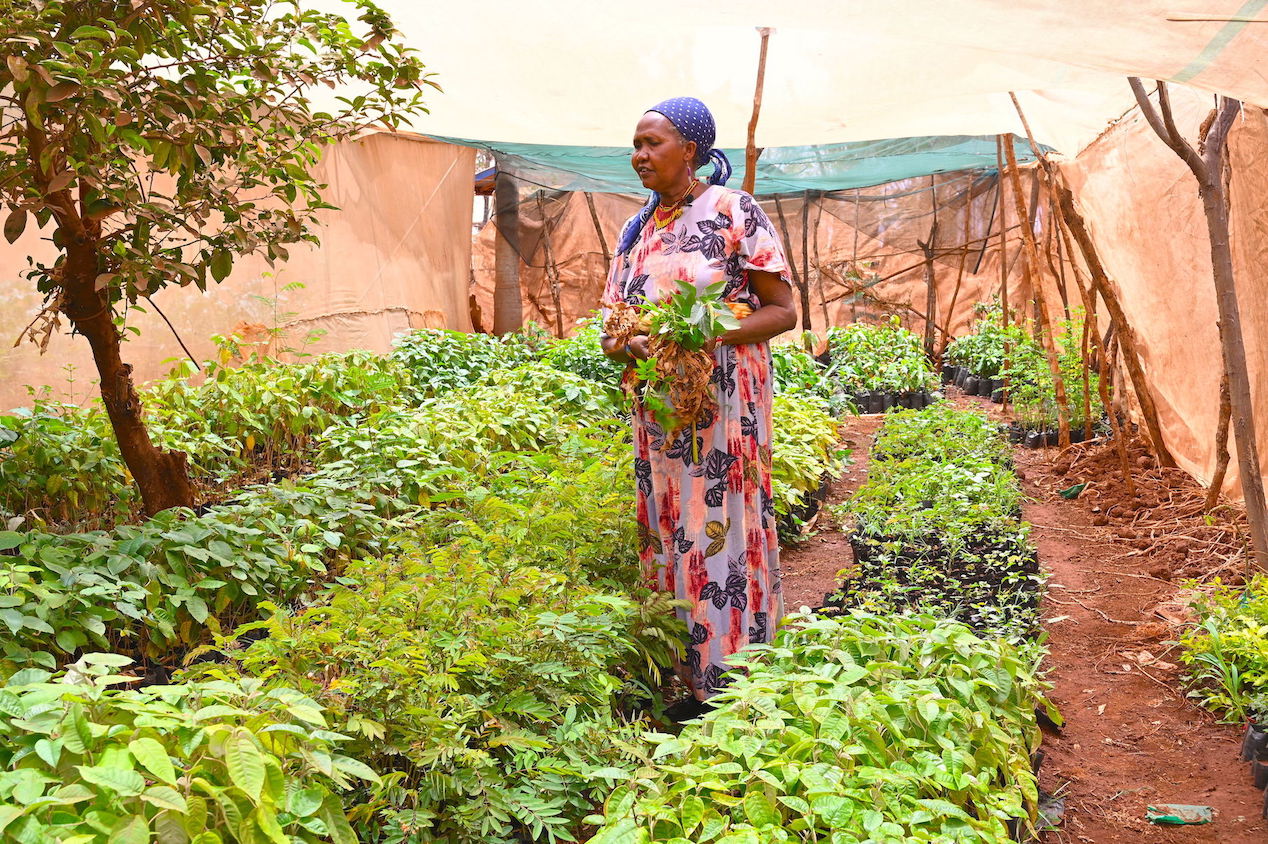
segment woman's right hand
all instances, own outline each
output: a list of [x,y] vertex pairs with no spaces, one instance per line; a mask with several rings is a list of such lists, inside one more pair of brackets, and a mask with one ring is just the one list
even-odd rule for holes
[[637,359],[644,360],[650,357],[650,352],[648,342],[649,337],[643,333],[632,338],[628,344],[628,348],[633,357]]

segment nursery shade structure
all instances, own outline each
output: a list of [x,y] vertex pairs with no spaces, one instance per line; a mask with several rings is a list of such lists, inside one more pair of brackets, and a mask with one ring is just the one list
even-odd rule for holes
[[[447,93],[430,99],[431,114],[415,121],[415,128],[433,135],[530,144],[626,147],[639,113],[664,97],[689,94],[706,101],[718,119],[720,147],[742,148],[751,111],[759,41],[755,26],[772,26],[757,146],[782,147],[894,138],[1022,132],[1007,91],[1018,91],[1039,141],[1074,156],[1134,103],[1123,77],[1131,75],[1173,81],[1268,106],[1268,76],[1257,70],[1268,45],[1268,23],[1267,0],[960,0],[950,3],[927,0],[805,0],[777,5],[764,0],[735,0],[726,4],[688,0],[675,4],[672,23],[656,20],[630,4],[490,0],[480,3],[417,3],[410,0],[381,0],[411,45],[418,49]],[[339,7],[337,0],[310,0],[315,6]]]

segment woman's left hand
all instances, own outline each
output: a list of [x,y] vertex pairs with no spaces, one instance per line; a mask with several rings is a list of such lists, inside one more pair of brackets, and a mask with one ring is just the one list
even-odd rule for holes
[[763,342],[797,326],[797,315],[793,300],[791,286],[776,274],[768,272],[749,270],[749,287],[763,305],[742,320],[739,327],[725,333],[718,339],[721,344],[731,345]]

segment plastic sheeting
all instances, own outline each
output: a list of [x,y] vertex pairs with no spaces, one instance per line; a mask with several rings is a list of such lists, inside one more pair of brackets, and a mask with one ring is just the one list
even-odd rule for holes
[[[946,137],[906,138],[801,147],[766,148],[759,156],[754,192],[760,196],[815,190],[834,191],[877,185],[917,176],[996,166],[996,137]],[[440,138],[453,143],[474,146],[495,154],[499,171],[508,173],[527,185],[558,190],[621,193],[646,193],[631,167],[629,147],[581,147],[482,142],[458,138]],[[730,184],[736,187],[743,182],[745,170],[743,149],[725,150],[735,169]],[[1025,138],[1014,138],[1014,151],[1019,162],[1030,162],[1035,157]]]
[[[707,102],[718,119],[720,146],[742,148],[751,111],[759,42],[755,27],[772,26],[757,146],[790,146],[920,136],[1021,133],[1008,92],[1018,91],[1039,141],[1073,156],[1133,105],[1125,76],[1172,80],[1268,106],[1268,76],[1260,71],[1268,46],[1268,25],[1222,20],[1239,16],[1268,20],[1268,0],[1131,0],[958,0],[952,3],[923,0],[801,0],[797,2],[680,0],[666,17],[650,7],[626,4],[502,0],[438,4],[380,0],[447,92],[428,96],[430,112],[413,126],[429,134],[537,144],[625,145],[641,111],[667,96],[690,94]],[[341,8],[336,0],[317,0],[318,7]]]
[[[425,326],[470,330],[469,292],[472,149],[433,142],[415,135],[378,133],[327,149],[318,177],[330,185],[325,197],[341,210],[321,213],[320,248],[293,246],[289,261],[271,270],[261,258],[242,259],[222,284],[210,286],[205,294],[193,287],[164,289],[154,299],[198,360],[214,356],[211,335],[238,333],[270,352],[289,347],[307,353],[358,348],[386,351],[395,332]],[[49,386],[58,397],[77,401],[96,396],[95,371],[86,341],[64,333],[53,337],[46,355],[27,342],[13,348],[12,343],[40,308],[41,296],[20,275],[30,254],[51,261],[52,248],[32,227],[15,245],[0,244],[0,267],[8,281],[0,285],[0,341],[0,384],[0,410],[27,403],[26,385]],[[127,323],[141,329],[141,337],[125,343],[124,359],[135,366],[135,377],[142,382],[163,375],[184,352],[152,306],[141,302],[147,313],[132,312]]]
[[[785,238],[785,249],[801,276],[809,279],[811,325],[821,335],[826,327],[898,314],[911,329],[924,333],[927,292],[925,244],[937,298],[934,319],[938,349],[948,337],[967,332],[974,319],[973,306],[1000,294],[1000,226],[1007,228],[1005,249],[1011,302],[1029,302],[1031,295],[1018,261],[1020,231],[1010,203],[1001,222],[998,209],[997,173],[972,171],[907,179],[872,188],[831,193],[806,192],[761,200],[762,206]],[[606,274],[607,260],[622,222],[638,209],[642,197],[541,191],[526,196],[520,203],[519,269],[525,317],[558,332],[570,333],[576,322],[598,307]],[[491,223],[478,234],[473,254],[474,291],[484,328],[491,326],[497,226]],[[1040,202],[1034,224],[1042,232],[1047,217]],[[551,262],[547,258],[543,219],[549,228]],[[1055,287],[1050,293],[1058,317],[1062,311]],[[1025,173],[1025,190],[1030,197],[1032,179]],[[560,308],[554,307],[556,282]]]
[[[1159,139],[1137,111],[1075,160],[1062,165],[1140,345],[1144,368],[1154,392],[1164,439],[1181,467],[1208,484],[1215,469],[1214,443],[1218,416],[1221,357],[1207,230],[1194,176],[1178,157]],[[1234,126],[1229,141],[1232,170],[1231,218],[1235,272],[1255,408],[1260,456],[1268,454],[1268,390],[1262,389],[1268,374],[1268,279],[1262,271],[1268,263],[1268,212],[1262,199],[1268,192],[1268,120],[1263,109],[1248,107]],[[1177,125],[1191,140],[1210,107],[1209,98],[1173,88],[1172,97]],[[1224,488],[1237,492],[1237,461],[1234,453]]]

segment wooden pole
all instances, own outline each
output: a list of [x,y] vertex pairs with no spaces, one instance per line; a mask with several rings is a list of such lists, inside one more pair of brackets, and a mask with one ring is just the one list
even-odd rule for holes
[[1252,390],[1247,363],[1230,243],[1229,206],[1225,175],[1227,136],[1242,107],[1240,101],[1219,96],[1213,120],[1208,118],[1203,127],[1200,152],[1189,145],[1175,126],[1166,83],[1158,82],[1159,105],[1156,110],[1139,78],[1131,77],[1129,82],[1143,115],[1155,132],[1188,166],[1197,181],[1207,223],[1214,283],[1219,317],[1218,326],[1223,356],[1224,372],[1228,379],[1233,425],[1243,492],[1250,526],[1256,564],[1262,569],[1268,569],[1268,512],[1259,457]]
[[610,274],[612,257],[611,251],[607,243],[599,218],[592,194],[586,191],[584,194],[597,237],[605,260],[605,277]]
[[556,337],[563,338],[564,334],[561,298],[561,288],[558,268],[554,260],[550,237],[551,224],[545,209],[543,195],[544,191],[538,190],[536,199],[539,212],[541,218],[545,268],[550,286],[552,302],[555,314],[555,329]]
[[757,27],[761,38],[752,114],[748,125],[745,160],[745,173],[742,185],[744,191],[750,194],[754,192],[758,153],[755,136],[762,102],[766,61],[769,37],[773,30],[769,27]]
[[917,244],[921,249],[924,259],[924,273],[926,288],[924,346],[926,357],[933,361],[934,354],[936,306],[937,306],[936,287],[933,259],[936,252],[934,246],[937,237],[938,225],[936,191],[936,176],[930,174],[930,188],[932,219],[927,241],[922,242],[917,238]]
[[[1042,283],[1042,271],[1033,232],[1029,225],[1023,225],[1022,237],[1026,258],[1025,266],[1031,273],[1031,282],[1035,295],[1041,323],[1047,329],[1041,333],[1042,344],[1045,350],[1053,383],[1058,413],[1059,445],[1063,448],[1070,445],[1068,400],[1050,320],[1050,316]],[[1019,219],[1026,220],[1028,216],[1022,193],[1021,182],[1011,135],[1006,135],[1004,146],[1005,156],[1008,164],[1016,212]]]
[[812,326],[811,317],[810,281],[809,264],[809,211],[810,193],[808,190],[803,193],[801,222],[802,226],[802,236],[801,240],[802,252],[802,288],[801,292],[802,316],[802,325],[803,331],[809,332]]
[[520,265],[519,234],[520,223],[518,189],[515,179],[509,174],[499,170],[495,182],[495,217],[497,228],[495,243],[495,275],[493,334],[502,335],[519,329],[523,323],[523,308],[519,269]]
[[1128,497],[1135,497],[1135,483],[1131,472],[1126,437],[1119,415],[1119,397],[1116,391],[1112,398],[1109,391],[1111,359],[1116,360],[1120,336],[1125,336],[1120,332],[1113,335],[1106,350],[1102,348],[1099,384],[1099,390],[1110,424]]
[[823,315],[825,332],[831,327],[831,323],[825,289],[822,267],[820,261],[819,239],[821,219],[823,208],[823,199],[820,195],[817,205],[816,217],[813,240],[814,260]]
[[996,135],[996,142],[998,183],[997,190],[999,229],[1000,295],[1001,307],[1001,326],[1005,333],[1003,368],[1004,391],[1002,407],[1006,412],[1010,391],[1010,379],[1008,374],[1011,350],[1006,334],[1009,324],[1008,265],[1006,247],[1007,226],[1006,221],[1005,184],[1003,156],[1004,135]]
[[1204,510],[1208,512],[1214,508],[1219,500],[1230,459],[1228,448],[1229,434],[1232,409],[1229,382],[1226,374],[1221,378],[1220,395],[1220,403],[1215,452],[1217,460],[1216,468],[1204,504]]
[[794,254],[788,232],[787,222],[780,197],[776,195],[775,203],[787,259],[794,286],[799,292],[803,309],[807,308],[808,294],[799,272],[796,261],[792,258]]

